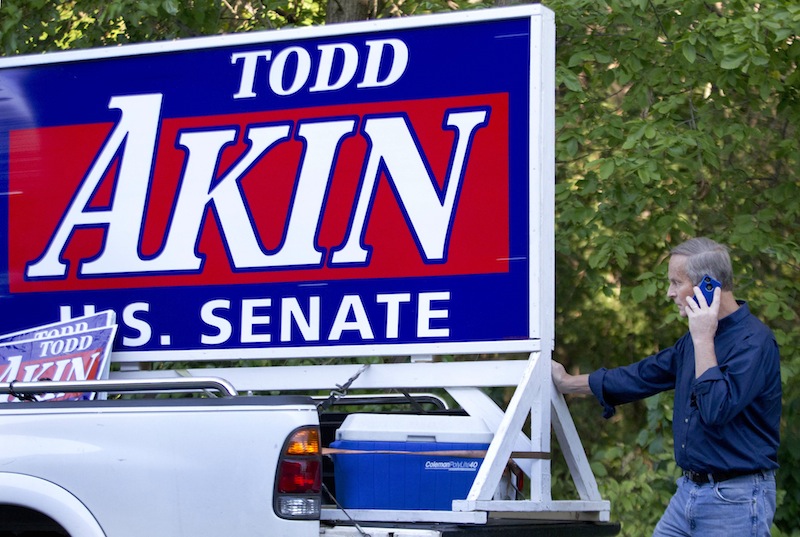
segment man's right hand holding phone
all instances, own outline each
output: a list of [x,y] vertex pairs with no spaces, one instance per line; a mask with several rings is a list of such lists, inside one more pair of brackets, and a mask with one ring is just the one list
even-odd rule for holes
[[719,315],[721,290],[720,286],[713,286],[710,303],[706,297],[708,290],[701,287],[706,282],[701,281],[700,285],[694,287],[694,300],[687,300],[686,314],[688,318],[690,331],[695,349],[695,373],[697,379],[707,370],[718,365],[714,345],[714,341],[719,319]]

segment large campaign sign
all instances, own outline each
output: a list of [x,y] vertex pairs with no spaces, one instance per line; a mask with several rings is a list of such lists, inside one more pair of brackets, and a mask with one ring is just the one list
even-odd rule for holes
[[551,11],[537,5],[295,30],[263,32],[1,59],[0,64],[0,333],[106,310],[116,311],[118,331],[114,346],[116,356],[208,358],[449,353],[535,349],[550,330],[552,273],[553,20]]

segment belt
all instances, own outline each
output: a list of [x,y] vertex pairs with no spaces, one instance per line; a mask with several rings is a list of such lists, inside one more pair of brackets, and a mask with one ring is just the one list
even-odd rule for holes
[[684,470],[682,475],[689,480],[697,484],[706,484],[714,482],[720,482],[739,477],[763,473],[763,471],[752,471],[748,470],[742,471],[718,472],[711,472],[705,473],[688,470]]

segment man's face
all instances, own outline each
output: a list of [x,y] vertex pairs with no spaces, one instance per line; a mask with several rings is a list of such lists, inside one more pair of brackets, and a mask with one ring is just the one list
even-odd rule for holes
[[694,286],[687,273],[685,267],[687,259],[686,256],[678,255],[673,255],[670,259],[669,263],[668,274],[669,281],[668,296],[679,308],[679,313],[681,317],[686,317],[686,301],[691,299],[694,295]]

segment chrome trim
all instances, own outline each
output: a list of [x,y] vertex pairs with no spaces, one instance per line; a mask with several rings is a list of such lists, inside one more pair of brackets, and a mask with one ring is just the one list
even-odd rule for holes
[[194,391],[213,390],[219,392],[222,396],[233,397],[238,395],[236,389],[227,381],[221,378],[213,377],[183,377],[181,378],[100,380],[78,381],[49,381],[0,383],[0,394],[17,395],[33,395],[45,393],[64,392],[105,392],[116,393],[146,391]]

